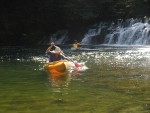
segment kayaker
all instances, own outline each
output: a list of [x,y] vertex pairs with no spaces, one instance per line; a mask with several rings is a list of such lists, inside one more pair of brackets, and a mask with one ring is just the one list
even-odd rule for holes
[[64,56],[63,53],[63,51],[59,48],[61,47],[56,46],[54,42],[53,41],[47,49],[45,53],[47,54],[45,56],[49,58],[49,62],[52,62],[62,60],[70,60]]
[[75,49],[79,49],[80,47],[79,48],[80,45],[77,40],[74,40],[73,48]]

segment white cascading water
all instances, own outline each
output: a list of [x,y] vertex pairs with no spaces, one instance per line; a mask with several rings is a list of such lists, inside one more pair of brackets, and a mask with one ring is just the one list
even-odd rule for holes
[[59,45],[60,44],[64,44],[66,41],[68,37],[68,31],[66,30],[60,30],[62,31],[58,31],[55,33],[50,35],[47,39],[46,35],[38,44],[43,45],[48,45],[52,42],[56,42],[54,43]]
[[121,24],[118,24],[116,28],[115,26],[113,30],[111,33],[107,34],[105,38],[105,42],[103,43],[108,44],[125,45],[146,45],[150,44],[150,28],[149,19],[145,19],[145,21],[143,22],[140,20],[135,19],[135,20],[133,19],[129,19],[131,20],[127,20],[125,23]]
[[89,29],[87,33],[85,34],[83,40],[82,38],[81,44],[90,44],[92,39],[92,37],[99,35],[100,35],[101,31],[102,27],[103,29],[102,24],[97,25],[99,26],[94,26],[94,27]]
[[[65,42],[68,37],[68,31],[66,30],[62,30],[64,31],[59,31],[54,34],[50,37],[50,39],[49,44],[51,42],[55,42],[57,44],[61,44],[65,43]],[[59,38],[58,39],[58,37],[59,37]]]

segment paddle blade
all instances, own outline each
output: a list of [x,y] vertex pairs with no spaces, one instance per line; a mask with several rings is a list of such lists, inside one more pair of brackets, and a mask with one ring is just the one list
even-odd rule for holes
[[74,62],[74,63],[76,67],[81,67],[82,65],[78,63]]

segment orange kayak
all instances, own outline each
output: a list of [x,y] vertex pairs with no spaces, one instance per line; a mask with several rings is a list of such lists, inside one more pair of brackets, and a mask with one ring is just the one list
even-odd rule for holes
[[72,63],[68,61],[64,60],[59,60],[61,61],[57,61],[45,64],[45,69],[52,75],[57,75],[55,76],[61,75],[67,71],[65,70],[68,70],[71,66]]

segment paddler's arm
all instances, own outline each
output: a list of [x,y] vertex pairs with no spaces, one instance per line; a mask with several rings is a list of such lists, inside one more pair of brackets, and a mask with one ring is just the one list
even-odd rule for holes
[[52,47],[55,46],[53,42],[52,42],[50,46],[47,48],[46,53],[50,51],[51,51]]
[[70,61],[70,59],[69,59],[63,54],[61,54],[62,59],[66,59],[64,60]]

